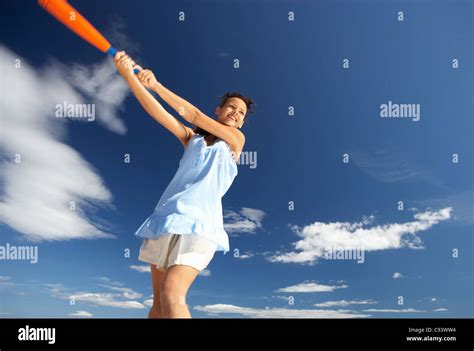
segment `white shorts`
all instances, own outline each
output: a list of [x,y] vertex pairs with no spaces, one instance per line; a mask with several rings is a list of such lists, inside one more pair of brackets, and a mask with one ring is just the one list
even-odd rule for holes
[[190,266],[200,271],[206,268],[213,257],[217,247],[216,244],[196,234],[188,234],[184,235],[176,234],[164,234],[155,239],[144,239],[140,249],[139,260],[145,262],[156,265],[157,270],[165,271],[170,267],[174,265],[185,265]]

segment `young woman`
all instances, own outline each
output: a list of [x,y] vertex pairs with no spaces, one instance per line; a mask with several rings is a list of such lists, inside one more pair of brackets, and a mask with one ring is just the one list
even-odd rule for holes
[[[196,107],[173,93],[157,81],[153,73],[149,69],[144,70],[122,51],[115,56],[115,65],[144,109],[159,123],[175,135],[182,144],[185,150],[179,162],[179,167],[175,175],[161,197],[153,212],[143,223],[135,233],[143,242],[140,249],[139,260],[150,263],[154,294],[153,305],[148,314],[148,318],[191,318],[186,302],[186,294],[199,272],[208,266],[216,251],[229,251],[229,240],[223,226],[222,208],[221,199],[228,190],[238,172],[236,164],[245,142],[244,134],[240,131],[251,109],[253,100],[238,93],[226,93],[215,110],[217,120],[207,116]],[[197,127],[193,129],[186,126],[166,111],[147,89],[156,93],[188,122]],[[133,72],[134,67],[141,69],[137,76]]]

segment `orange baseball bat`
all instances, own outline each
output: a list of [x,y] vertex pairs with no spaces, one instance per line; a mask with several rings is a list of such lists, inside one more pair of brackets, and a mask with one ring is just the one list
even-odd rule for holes
[[[38,0],[39,5],[45,10],[79,36],[86,41],[101,51],[114,57],[117,51],[90,22],[86,19],[65,0]],[[134,73],[138,73],[139,69],[134,69]]]

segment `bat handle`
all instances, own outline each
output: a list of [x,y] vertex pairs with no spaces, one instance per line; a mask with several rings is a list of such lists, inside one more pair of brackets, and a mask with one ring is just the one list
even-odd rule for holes
[[[115,56],[117,52],[117,50],[111,46],[106,52],[108,54],[113,57],[115,57]],[[136,74],[140,73],[139,72],[139,71],[136,67],[134,70],[135,75]]]

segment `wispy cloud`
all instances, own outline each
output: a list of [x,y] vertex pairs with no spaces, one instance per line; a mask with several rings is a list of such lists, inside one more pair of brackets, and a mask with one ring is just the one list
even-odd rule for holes
[[377,180],[384,183],[403,182],[421,182],[433,184],[442,188],[447,188],[444,184],[427,169],[420,166],[420,162],[416,160],[405,151],[395,148],[381,147],[370,151],[355,150],[350,153],[350,160],[362,170]]
[[150,273],[150,269],[151,269],[149,265],[130,265],[129,268],[136,271],[143,273]]
[[294,303],[294,297],[290,296],[274,295],[273,295],[269,297],[262,297],[262,299],[270,300],[271,299],[283,300],[289,303],[292,302]]
[[[84,98],[68,79],[68,72],[64,72],[64,65],[54,63],[41,70],[32,68],[25,60],[4,47],[0,45],[0,60],[2,64],[1,104],[2,128],[2,137],[0,141],[0,156],[1,162],[0,181],[3,185],[0,201],[0,220],[31,241],[108,238],[114,238],[104,220],[94,219],[85,212],[92,212],[103,206],[113,208],[112,195],[93,166],[89,163],[75,150],[63,142],[66,132],[64,118],[55,118],[55,106],[66,101],[72,104],[84,104]],[[113,79],[105,78],[110,76],[110,61],[92,70],[99,75],[90,78],[91,94],[97,93],[97,99],[103,99],[98,116],[111,116],[121,103],[123,96],[118,92],[123,88],[117,88],[114,93],[114,97],[108,100],[101,91],[105,89],[113,89],[120,84]],[[17,59],[22,63],[20,68],[14,67]]]
[[437,312],[444,312],[449,310],[445,308],[444,308],[439,308],[432,311]]
[[113,45],[117,50],[123,50],[127,52],[127,54],[131,55],[137,63],[141,63],[141,60],[137,61],[140,49],[140,42],[129,37],[129,31],[126,18],[123,17],[115,13],[111,13],[113,14],[108,15],[107,22],[107,26],[100,32],[103,32],[105,36]]
[[68,314],[68,316],[75,317],[88,318],[93,317],[93,314],[89,312],[81,310],[80,311],[76,311],[72,313]]
[[224,229],[231,235],[237,235],[241,233],[247,233],[254,234],[257,230],[262,228],[262,223],[263,219],[266,215],[264,211],[258,209],[248,208],[243,207],[240,211],[226,210],[224,212]]
[[110,286],[102,284],[99,284],[99,286],[107,288],[113,291],[118,291],[122,297],[129,299],[134,299],[141,298],[143,295],[140,293],[136,292],[129,288],[123,287]]
[[11,277],[5,276],[0,276],[0,283],[10,282],[11,281]]
[[16,288],[18,284],[14,283],[11,277],[7,276],[0,276],[0,293],[1,293],[5,294],[7,290],[12,290],[12,293],[15,288]]
[[347,250],[355,250],[374,251],[404,248],[418,249],[423,248],[421,238],[415,233],[427,230],[439,222],[447,220],[451,217],[452,208],[448,207],[437,211],[430,211],[414,214],[415,221],[403,223],[393,223],[364,228],[368,220],[353,223],[347,222],[333,222],[327,223],[317,222],[303,227],[291,226],[291,228],[301,239],[293,244],[295,251],[286,253],[277,253],[266,258],[272,262],[313,264],[323,257],[327,251],[335,248]]
[[102,293],[79,292],[73,295],[75,300],[87,303],[98,306],[103,306],[120,308],[127,309],[142,309],[146,307],[144,305],[137,301],[117,300],[124,297],[120,294]]
[[75,302],[81,302],[95,306],[99,306],[112,307],[126,309],[144,309],[145,305],[132,299],[140,299],[143,295],[125,287],[98,285],[114,291],[113,293],[107,292],[91,292],[79,291],[65,288],[62,284],[43,284],[52,297],[67,300],[74,299]]
[[412,308],[409,308],[405,309],[368,309],[364,310],[364,312],[381,313],[417,313],[426,312],[426,311],[414,309]]
[[397,279],[404,278],[404,277],[401,273],[397,272],[395,272],[392,276],[393,279]]
[[300,293],[323,292],[331,292],[336,289],[345,288],[349,287],[346,285],[326,285],[320,284],[313,282],[304,282],[299,284],[282,288],[276,290],[276,292],[295,293]]
[[245,259],[249,259],[259,254],[256,253],[251,251],[245,251],[244,253],[237,256],[234,258],[245,260]]
[[107,284],[110,286],[123,286],[125,285],[121,282],[115,281],[107,277],[102,276],[98,276],[93,279],[103,284]]
[[334,301],[327,301],[322,303],[318,303],[314,305],[317,307],[330,307],[341,306],[343,307],[351,305],[361,305],[372,304],[376,304],[379,302],[368,299],[370,300],[356,300],[348,301],[344,300]]
[[280,308],[256,308],[244,307],[227,304],[214,304],[216,305],[195,306],[193,309],[207,313],[211,315],[230,314],[239,315],[243,317],[254,318],[361,318],[370,317],[370,314],[363,314],[355,311],[347,310],[334,310],[302,309]]

